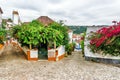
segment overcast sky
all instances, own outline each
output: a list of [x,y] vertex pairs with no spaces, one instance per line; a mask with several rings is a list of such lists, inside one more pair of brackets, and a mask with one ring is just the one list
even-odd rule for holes
[[30,21],[39,17],[40,16],[48,16],[54,20],[58,21],[59,20],[64,20],[66,25],[98,25],[111,24],[111,21],[115,20],[120,21],[120,0],[0,0],[0,6],[4,12],[2,16],[4,17],[2,18],[12,18],[12,12],[13,10],[17,10],[19,12],[20,18],[22,21],[23,22]]

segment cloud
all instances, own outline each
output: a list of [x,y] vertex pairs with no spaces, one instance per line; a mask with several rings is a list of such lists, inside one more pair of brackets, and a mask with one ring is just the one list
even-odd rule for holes
[[65,1],[66,0],[45,0],[49,2],[48,3],[54,4],[58,4]]
[[107,24],[111,24],[111,21],[114,20],[120,20],[120,12],[119,8],[120,2],[119,0],[18,0],[0,0],[0,4],[2,9],[3,9],[4,15],[3,13],[3,18],[7,18],[12,16],[12,11],[14,10],[18,10],[20,15],[20,17],[23,22],[26,21],[30,21],[37,18],[38,17],[44,15],[44,16],[48,16],[55,20],[63,20],[67,21],[65,23],[69,25],[90,25]]

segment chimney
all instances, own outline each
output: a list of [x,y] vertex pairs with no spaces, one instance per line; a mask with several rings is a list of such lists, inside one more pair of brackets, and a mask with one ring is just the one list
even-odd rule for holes
[[13,11],[12,15],[13,17],[13,25],[18,25],[20,20],[18,11]]

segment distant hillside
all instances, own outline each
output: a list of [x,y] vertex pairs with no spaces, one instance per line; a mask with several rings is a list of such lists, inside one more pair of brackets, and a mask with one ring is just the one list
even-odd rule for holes
[[72,31],[73,29],[73,33],[78,34],[85,32],[87,28],[87,26],[68,26],[68,29],[69,27]]

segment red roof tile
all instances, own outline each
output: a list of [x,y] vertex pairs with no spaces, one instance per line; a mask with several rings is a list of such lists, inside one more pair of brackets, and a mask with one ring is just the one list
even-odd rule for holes
[[13,14],[18,14],[18,11],[13,11]]
[[47,16],[42,16],[37,19],[37,20],[41,22],[42,24],[47,25],[48,25],[54,22],[52,19]]
[[68,32],[73,32],[73,31],[69,29]]

